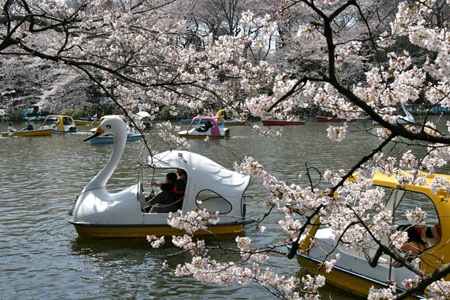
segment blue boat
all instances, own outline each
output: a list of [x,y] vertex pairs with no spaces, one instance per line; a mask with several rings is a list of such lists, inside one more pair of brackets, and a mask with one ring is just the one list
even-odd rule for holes
[[[114,143],[114,136],[112,135],[101,135],[103,136],[98,136],[90,140],[91,144],[110,144]],[[142,139],[142,135],[140,134],[128,134],[127,139],[127,143],[138,141]]]

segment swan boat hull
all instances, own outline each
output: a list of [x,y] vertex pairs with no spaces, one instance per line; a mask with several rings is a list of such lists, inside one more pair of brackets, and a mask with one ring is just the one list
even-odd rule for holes
[[[195,132],[181,132],[180,131],[179,136],[188,139],[204,139],[207,137],[210,139],[224,139],[229,137],[229,134],[220,135],[218,136],[214,135],[200,134],[195,134]],[[228,134],[228,131],[227,132]]]
[[[142,184],[139,183],[111,196],[104,188],[84,192],[81,197],[89,200],[89,204],[84,206],[77,200],[74,207],[67,216],[66,221],[72,224],[80,236],[85,236],[109,238],[125,238],[144,237],[148,235],[162,236],[183,235],[187,233],[183,230],[177,229],[169,226],[167,222],[170,213],[146,213],[142,210],[145,205],[144,195]],[[198,236],[211,235],[237,235],[243,232],[245,222],[245,209],[240,201],[232,210],[236,210],[241,212],[236,216],[224,215],[220,216],[220,222],[214,225],[209,225],[207,230],[199,230],[193,234]],[[189,200],[191,191],[187,191],[183,203],[183,211],[206,208],[208,210],[220,209],[220,206],[214,206],[214,208],[208,209],[208,203],[196,204]],[[249,178],[235,174],[242,180],[235,184],[237,188],[236,194],[242,202],[241,194],[249,183]],[[225,171],[225,179],[230,181],[230,173]],[[230,188],[231,186],[229,182],[225,188]],[[195,155],[194,160],[200,156]],[[230,206],[225,209],[230,211]],[[233,179],[235,183],[237,179]]]
[[[116,225],[112,224],[103,225],[99,224],[94,224],[72,223],[80,236],[86,236],[108,238],[130,238],[145,237],[149,235],[162,236],[174,236],[187,234],[184,230],[180,230],[172,227],[166,224],[140,225],[136,224],[124,225],[120,224]],[[229,223],[231,224],[225,224],[210,226],[209,225],[208,230],[200,230],[194,233],[196,236],[215,235],[237,235],[243,232],[244,228],[244,223],[236,224]]]

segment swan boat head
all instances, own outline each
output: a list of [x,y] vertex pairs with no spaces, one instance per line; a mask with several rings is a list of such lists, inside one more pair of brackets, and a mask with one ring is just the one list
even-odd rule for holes
[[404,103],[401,103],[401,107],[404,113],[405,113],[405,117],[402,117],[397,120],[398,124],[411,124],[415,123],[415,121],[414,117],[407,109]]
[[112,116],[104,119],[96,130],[95,134],[84,140],[88,140],[99,135],[110,134],[114,135],[114,144],[111,156],[103,168],[84,188],[78,197],[71,216],[71,222],[76,223],[86,223],[107,224],[113,221],[116,223],[126,223],[132,220],[140,209],[136,200],[137,196],[137,184],[127,188],[117,193],[112,194],[107,191],[106,184],[116,168],[121,158],[126,144],[127,134],[126,124],[119,116]]

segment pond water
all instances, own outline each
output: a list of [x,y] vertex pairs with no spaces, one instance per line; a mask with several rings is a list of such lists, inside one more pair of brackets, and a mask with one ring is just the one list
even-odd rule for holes
[[[90,179],[104,166],[111,152],[112,145],[93,145],[82,140],[90,135],[90,127],[78,126],[78,133],[30,138],[0,138],[0,265],[1,299],[177,299],[181,297],[192,299],[276,299],[257,285],[241,286],[237,284],[225,287],[201,283],[192,278],[177,278],[161,268],[162,262],[168,259],[170,267],[190,260],[190,255],[177,253],[178,249],[168,245],[160,249],[152,249],[145,239],[88,239],[79,237],[73,227],[65,219],[77,196]],[[231,126],[231,138],[226,140],[191,140],[192,151],[202,154],[231,169],[233,162],[246,156],[254,157],[276,176],[286,181],[306,184],[306,176],[299,179],[298,174],[305,174],[305,165],[323,170],[327,168],[348,168],[380,142],[376,137],[364,135],[361,131],[370,127],[370,123],[350,123],[350,138],[341,143],[329,141],[326,136],[327,124],[309,122],[305,125],[284,127],[282,138],[269,138],[258,135],[247,126]],[[143,149],[139,143],[128,144],[118,168],[108,183],[108,189],[117,191],[134,184],[137,179],[136,162]],[[263,224],[267,229],[265,233],[259,235],[253,227],[246,228],[245,234],[254,239],[257,245],[282,245],[286,235],[276,224],[276,214],[267,218]],[[261,217],[266,211],[263,204],[269,193],[255,179],[248,188],[247,216],[253,218]],[[272,257],[270,262],[284,275],[294,275],[300,270],[297,262],[281,255]],[[326,299],[329,295],[334,299],[351,299],[350,295],[327,286],[322,293]],[[167,150],[166,146],[158,142],[155,131],[149,131],[146,136],[155,149]],[[208,242],[217,243],[224,247],[233,247],[233,238]],[[233,258],[233,255],[220,252],[212,255]],[[0,131],[5,131],[8,123],[2,122],[0,126]],[[14,127],[21,128],[25,125],[17,123]]]

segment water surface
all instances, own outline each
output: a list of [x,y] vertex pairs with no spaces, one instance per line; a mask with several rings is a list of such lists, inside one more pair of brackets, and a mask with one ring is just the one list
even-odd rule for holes
[[[89,135],[89,127],[79,126],[79,133],[46,137],[24,138],[0,138],[0,287],[0,299],[178,299],[182,297],[189,299],[275,299],[257,285],[241,286],[236,284],[224,287],[199,282],[192,278],[178,278],[161,269],[162,262],[167,259],[171,267],[190,260],[190,255],[177,253],[178,249],[168,246],[153,250],[144,239],[88,239],[79,237],[73,227],[64,220],[77,196],[86,184],[105,164],[111,152],[111,145],[94,145],[81,141]],[[191,140],[192,151],[205,155],[226,167],[232,168],[233,162],[246,156],[254,157],[276,176],[286,181],[307,184],[305,175],[300,180],[298,174],[304,174],[306,165],[322,170],[326,168],[348,168],[380,142],[376,137],[363,135],[360,130],[367,128],[367,123],[350,123],[350,138],[341,143],[329,141],[325,135],[328,124],[308,123],[303,126],[284,127],[282,138],[268,138],[257,135],[246,126],[231,127],[231,138],[227,140]],[[117,191],[135,183],[137,179],[136,162],[143,150],[139,144],[127,144],[123,158],[108,184],[110,190]],[[286,236],[277,224],[277,214],[266,219],[263,225],[269,229],[261,235],[252,227],[246,228],[245,234],[253,238],[257,245],[281,245]],[[253,196],[247,203],[247,215],[255,219],[266,212],[263,204],[268,194],[257,180],[253,180],[246,194]],[[294,275],[300,270],[297,262],[281,255],[272,257],[271,262],[277,270],[286,275]],[[326,288],[323,293],[325,298],[329,293],[333,299],[349,299],[349,295],[332,288]],[[155,131],[146,134],[155,149],[168,150],[155,137]],[[218,243],[223,247],[233,247],[233,239],[208,242]],[[0,130],[5,131],[8,123],[0,123]],[[150,182],[150,175],[146,174],[145,181]],[[15,124],[15,128],[21,128],[23,124]],[[219,257],[225,254],[215,253]]]

